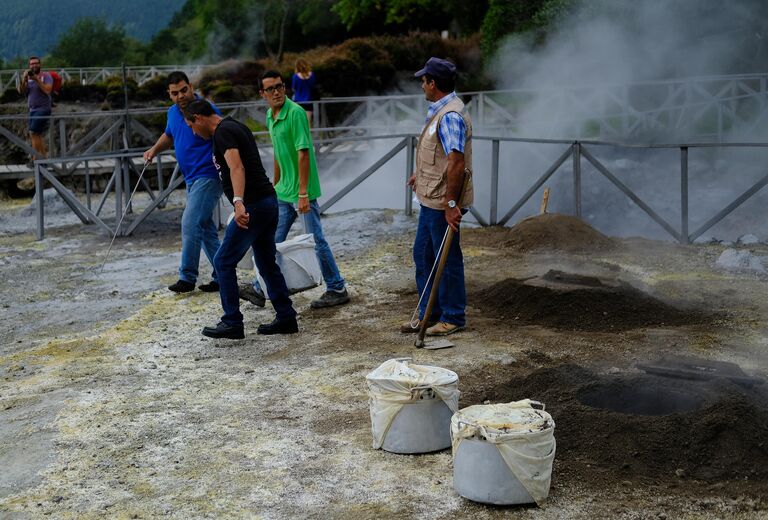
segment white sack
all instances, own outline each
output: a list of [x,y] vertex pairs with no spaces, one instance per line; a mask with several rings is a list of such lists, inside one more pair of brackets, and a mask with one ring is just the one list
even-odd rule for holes
[[366,376],[368,390],[373,437],[373,448],[380,449],[393,421],[404,405],[418,401],[423,392],[431,388],[439,398],[443,400],[454,414],[458,409],[458,402],[460,393],[458,389],[458,375],[454,372],[438,367],[412,364],[406,359],[392,359],[385,362]]
[[[314,238],[312,234],[301,234],[292,239],[276,244],[277,253],[276,260],[284,277],[290,293],[294,293],[314,288],[322,283],[322,274],[315,250]],[[262,288],[266,289],[265,282],[256,268],[256,276]]]
[[555,423],[547,412],[532,408],[533,401],[527,399],[510,403],[487,405],[476,405],[465,408],[454,414],[451,420],[452,451],[454,459],[463,439],[475,436],[496,446],[509,469],[525,488],[539,506],[548,497],[551,480],[551,471],[556,449],[554,434]]

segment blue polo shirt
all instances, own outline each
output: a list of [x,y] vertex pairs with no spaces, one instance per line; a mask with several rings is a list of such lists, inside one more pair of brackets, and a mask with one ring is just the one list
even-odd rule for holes
[[[187,125],[178,106],[174,104],[169,109],[167,115],[167,125],[164,133],[173,139],[176,156],[178,162],[186,183],[189,184],[199,178],[209,177],[218,179],[219,175],[212,160],[212,141],[203,139],[193,133],[192,129]],[[218,115],[222,114],[214,104],[214,110]]]

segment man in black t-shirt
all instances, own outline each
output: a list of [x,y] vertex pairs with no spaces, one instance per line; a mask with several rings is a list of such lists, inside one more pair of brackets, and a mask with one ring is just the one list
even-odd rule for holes
[[239,122],[229,118],[225,119],[215,113],[212,106],[206,100],[197,100],[188,104],[184,110],[184,117],[194,133],[205,139],[213,139],[213,161],[220,175],[224,193],[235,208],[235,217],[226,229],[224,238],[213,262],[219,279],[221,300],[224,314],[216,327],[205,327],[202,332],[205,336],[217,338],[244,339],[243,317],[240,313],[236,267],[249,248],[253,249],[256,265],[265,282],[268,294],[277,314],[273,323],[259,325],[258,334],[284,334],[298,332],[296,313],[292,306],[285,280],[275,260],[276,250],[274,240],[278,219],[278,204],[274,189],[266,174],[260,158],[257,146],[249,129]]

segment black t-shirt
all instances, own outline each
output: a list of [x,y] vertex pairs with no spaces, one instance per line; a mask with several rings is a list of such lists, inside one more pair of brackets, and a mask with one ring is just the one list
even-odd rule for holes
[[271,195],[275,197],[275,191],[271,182],[267,177],[254,139],[250,130],[243,124],[230,118],[225,118],[218,125],[213,136],[213,161],[219,173],[224,193],[232,204],[234,195],[230,172],[224,156],[225,152],[230,149],[238,149],[245,171],[245,187],[243,198],[246,205]]

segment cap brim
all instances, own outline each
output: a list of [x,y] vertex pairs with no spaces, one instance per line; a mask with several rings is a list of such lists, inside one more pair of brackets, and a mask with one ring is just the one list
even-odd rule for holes
[[423,76],[427,74],[427,70],[425,67],[414,74],[414,77],[418,78]]

